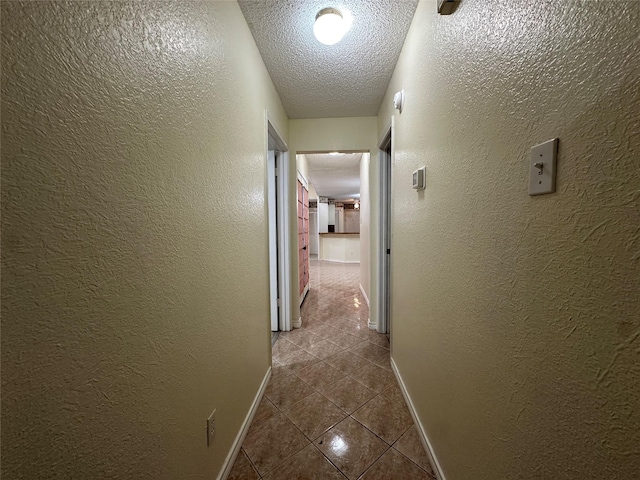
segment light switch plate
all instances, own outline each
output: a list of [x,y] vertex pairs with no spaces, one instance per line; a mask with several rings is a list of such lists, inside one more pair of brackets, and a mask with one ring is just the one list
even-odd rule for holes
[[555,192],[556,174],[556,163],[558,140],[559,139],[556,138],[532,147],[531,152],[529,179],[529,195],[533,196],[551,193]]

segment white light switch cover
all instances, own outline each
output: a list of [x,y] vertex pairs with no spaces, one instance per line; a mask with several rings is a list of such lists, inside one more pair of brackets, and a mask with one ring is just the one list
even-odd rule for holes
[[556,174],[556,163],[558,139],[556,138],[532,147],[531,152],[529,179],[529,195],[540,195],[555,192]]

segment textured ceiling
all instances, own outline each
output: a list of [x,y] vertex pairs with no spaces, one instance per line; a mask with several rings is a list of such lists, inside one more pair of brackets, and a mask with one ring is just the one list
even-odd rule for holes
[[360,190],[360,161],[362,157],[361,153],[357,154],[341,154],[337,155],[319,154],[307,154],[309,180],[313,185],[319,196],[340,200],[351,198],[359,198]]
[[[290,118],[315,118],[377,115],[384,94],[389,82],[418,2],[413,0],[239,0],[239,4],[274,83]],[[352,25],[342,41],[332,46],[326,46],[316,41],[312,30],[317,12],[326,7],[333,7],[352,17]]]

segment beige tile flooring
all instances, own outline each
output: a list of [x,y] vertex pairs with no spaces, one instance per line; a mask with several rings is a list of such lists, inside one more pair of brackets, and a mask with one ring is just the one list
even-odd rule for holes
[[281,333],[273,348],[272,378],[228,479],[346,479],[434,479],[434,474],[390,365],[388,338],[367,329],[368,308],[359,290],[359,265],[333,263],[311,260],[310,290],[302,307],[303,328]]

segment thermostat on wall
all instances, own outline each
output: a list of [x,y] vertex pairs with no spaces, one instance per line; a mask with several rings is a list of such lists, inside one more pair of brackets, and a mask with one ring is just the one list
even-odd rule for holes
[[421,167],[421,168],[413,172],[413,179],[412,183],[413,189],[422,190],[420,189],[425,189],[425,181],[426,167]]

